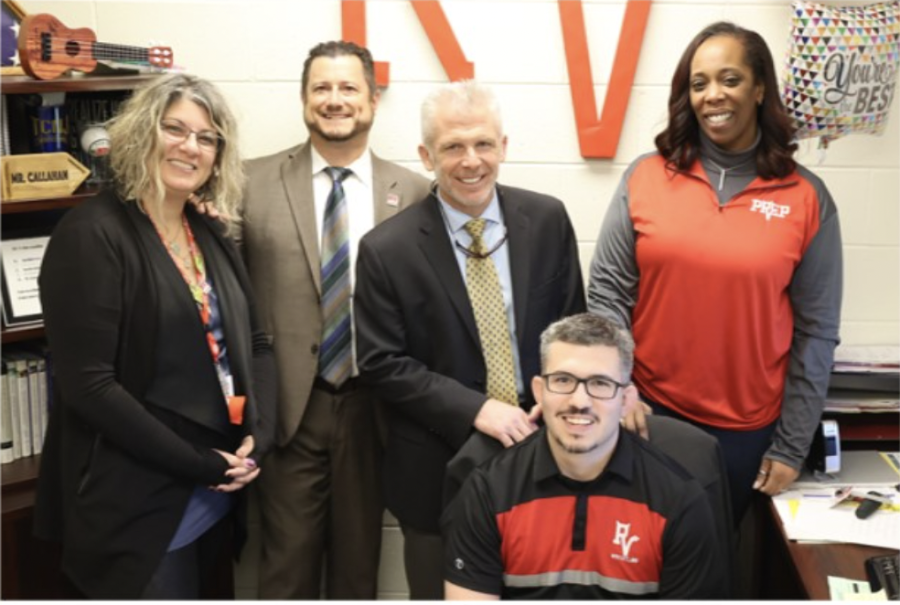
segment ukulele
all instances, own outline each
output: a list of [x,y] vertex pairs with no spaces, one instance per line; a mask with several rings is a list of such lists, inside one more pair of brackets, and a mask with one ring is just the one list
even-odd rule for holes
[[36,79],[54,79],[70,69],[88,72],[95,70],[98,61],[113,61],[122,63],[170,68],[173,63],[173,53],[169,47],[159,47],[145,48],[97,42],[95,33],[88,28],[69,29],[54,17],[48,14],[37,14],[25,16],[21,22],[18,40],[18,52],[22,67],[27,74]]

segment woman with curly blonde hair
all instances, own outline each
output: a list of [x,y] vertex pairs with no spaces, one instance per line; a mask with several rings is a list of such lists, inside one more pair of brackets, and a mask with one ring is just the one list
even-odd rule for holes
[[[166,141],[158,137],[160,124],[170,104],[178,98],[187,99],[205,110],[213,128],[208,134],[218,140],[212,173],[196,193],[204,202],[213,204],[231,227],[238,218],[237,207],[240,201],[245,178],[242,161],[237,146],[237,127],[235,119],[218,89],[209,82],[189,75],[174,75],[138,91],[127,101],[123,110],[109,122],[108,129],[112,149],[111,166],[116,177],[116,189],[123,200],[145,200],[158,204],[162,202],[165,191],[161,178],[160,162],[154,160],[163,152]],[[202,150],[202,140],[196,141]]]
[[220,216],[236,217],[243,181],[235,120],[222,95],[212,84],[189,74],[161,76],[133,94],[109,125],[114,186],[70,211],[58,224],[48,245],[39,281],[48,342],[53,356],[55,400],[43,453],[35,516],[36,534],[63,542],[63,570],[86,597],[108,599],[194,599],[206,595],[206,580],[228,538],[236,545],[243,543],[243,489],[261,473],[257,463],[272,444],[275,370],[269,338],[256,327],[252,298],[244,268],[229,235],[235,220],[222,221],[198,214],[188,200],[194,196],[217,207]]

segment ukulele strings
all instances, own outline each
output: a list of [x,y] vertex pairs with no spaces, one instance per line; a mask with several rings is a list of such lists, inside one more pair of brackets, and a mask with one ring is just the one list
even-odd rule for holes
[[[72,42],[86,47],[86,50],[93,50],[93,57],[102,60],[117,60],[147,62],[149,49],[135,46],[98,42],[91,38],[85,37],[73,36],[68,38],[51,37],[49,49],[51,53],[69,54],[69,46]],[[41,49],[45,48],[45,44],[39,44]],[[80,54],[80,49],[74,54]]]

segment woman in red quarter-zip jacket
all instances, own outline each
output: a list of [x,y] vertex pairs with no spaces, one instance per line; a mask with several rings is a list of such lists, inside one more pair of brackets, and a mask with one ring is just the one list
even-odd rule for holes
[[[739,523],[756,489],[772,496],[788,487],[797,477],[819,423],[839,330],[842,287],[842,248],[837,209],[822,180],[795,162],[794,128],[783,108],[770,49],[758,34],[724,21],[707,26],[685,49],[672,79],[668,127],[655,138],[657,151],[636,159],[625,172],[605,217],[591,266],[588,296],[591,311],[613,318],[632,329],[636,343],[634,381],[652,412],[683,418],[717,436],[727,462],[735,524]],[[643,430],[643,409],[625,420],[628,427]]]

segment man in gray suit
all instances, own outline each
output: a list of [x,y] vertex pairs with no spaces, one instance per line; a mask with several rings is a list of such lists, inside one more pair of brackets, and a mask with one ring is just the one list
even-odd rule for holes
[[266,458],[258,489],[262,524],[262,558],[259,573],[259,597],[279,599],[319,599],[323,564],[327,574],[324,596],[330,599],[375,599],[383,506],[381,478],[382,455],[373,396],[356,382],[355,341],[348,323],[344,323],[348,378],[334,378],[327,370],[332,360],[325,352],[331,341],[330,293],[332,277],[322,268],[323,234],[332,232],[331,203],[338,189],[350,223],[344,238],[350,268],[354,267],[357,242],[370,228],[428,194],[428,179],[377,157],[368,149],[368,137],[379,100],[372,58],[367,50],[349,42],[333,41],[314,46],[304,64],[302,82],[304,117],[310,136],[306,143],[248,163],[248,183],[243,230],[244,251],[264,329],[273,336],[280,377],[276,449]]

